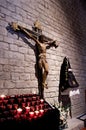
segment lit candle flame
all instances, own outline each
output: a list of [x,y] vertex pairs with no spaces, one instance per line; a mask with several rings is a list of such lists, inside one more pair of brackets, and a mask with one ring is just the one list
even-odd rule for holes
[[43,103],[45,101],[42,99],[40,99],[41,103]]
[[18,113],[21,113],[22,111],[21,107],[20,109],[19,107],[17,110]]
[[0,96],[3,100],[5,97],[5,95],[3,94]]

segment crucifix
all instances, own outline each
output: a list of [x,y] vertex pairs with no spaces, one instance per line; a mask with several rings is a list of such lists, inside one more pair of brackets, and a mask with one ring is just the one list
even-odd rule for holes
[[38,57],[37,55],[38,59],[37,57],[38,65],[38,69],[40,70],[39,79],[41,78],[42,79],[38,81],[40,81],[41,93],[40,95],[43,97],[43,92],[44,88],[48,89],[48,86],[46,81],[49,70],[48,65],[46,58],[46,49],[52,47],[53,45],[56,49],[57,48],[59,44],[57,44],[56,40],[53,40],[49,38],[42,34],[42,28],[40,23],[38,20],[33,24],[35,25],[31,28],[34,30],[30,30],[21,26],[14,22],[11,22],[10,24],[11,28],[15,31],[19,31],[23,33],[28,39],[32,39],[36,44],[37,48],[37,53]]

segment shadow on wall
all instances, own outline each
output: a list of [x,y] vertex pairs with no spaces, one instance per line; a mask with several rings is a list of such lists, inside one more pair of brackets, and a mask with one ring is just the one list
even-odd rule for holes
[[80,2],[84,10],[86,11],[86,0],[80,0]]
[[[60,4],[62,11],[64,11],[66,17],[68,21],[68,23],[72,33],[73,33],[76,38],[76,39],[75,39],[78,44],[79,44],[80,41],[78,39],[79,39],[83,36],[81,36],[82,34],[80,30],[81,30],[81,27],[79,19],[80,19],[79,13],[80,13],[79,5],[78,1],[74,0],[59,0],[58,3]],[[83,0],[82,4],[83,3],[84,3],[85,0]]]

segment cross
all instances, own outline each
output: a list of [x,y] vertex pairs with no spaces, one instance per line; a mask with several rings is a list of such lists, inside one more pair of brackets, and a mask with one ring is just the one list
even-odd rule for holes
[[49,70],[48,69],[48,64],[46,58],[46,49],[52,47],[53,45],[56,49],[57,48],[59,44],[57,44],[56,40],[53,40],[49,38],[42,34],[42,27],[39,21],[38,20],[34,22],[34,27],[33,25],[32,30],[30,30],[21,26],[14,22],[11,22],[10,24],[11,28],[15,31],[21,32],[25,34],[27,38],[29,38],[33,40],[34,42],[35,40],[37,52],[37,58],[38,74],[38,81],[39,93],[42,98],[43,96],[44,88],[48,89],[48,87],[46,81]]

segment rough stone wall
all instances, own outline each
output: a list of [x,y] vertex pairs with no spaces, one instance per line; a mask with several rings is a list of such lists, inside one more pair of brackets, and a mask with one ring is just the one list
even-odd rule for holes
[[43,31],[43,34],[51,38],[56,40],[60,43],[59,47],[55,48],[53,47],[48,50],[47,51],[47,59],[49,66],[49,72],[47,80],[48,84],[48,89],[44,91],[44,95],[47,101],[51,103],[55,100],[58,100],[59,82],[59,80],[60,68],[64,57],[67,56],[70,60],[71,65],[77,80],[78,80],[79,84],[80,95],[75,95],[71,97],[72,111],[72,115],[75,116],[81,113],[85,112],[85,96],[84,91],[86,88],[86,82],[85,84],[86,76],[86,38],[85,40],[86,34],[86,17],[85,19],[86,11],[84,5],[86,4],[84,0],[83,1],[77,0],[42,0],[0,0],[0,94],[6,94],[10,95],[17,94],[30,93],[34,91],[38,92],[38,83],[36,75],[35,65],[36,61],[35,47],[35,43],[31,40],[26,39],[26,40],[22,37],[13,32],[8,29],[8,23],[13,21],[17,22],[21,25],[30,29],[32,29],[33,24],[37,19],[41,22]]

